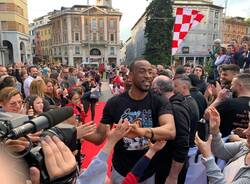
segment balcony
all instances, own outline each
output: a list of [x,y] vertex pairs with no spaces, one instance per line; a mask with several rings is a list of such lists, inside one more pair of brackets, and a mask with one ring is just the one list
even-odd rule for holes
[[88,44],[92,45],[93,46],[94,45],[99,46],[103,46],[107,47],[108,43],[109,42],[102,40],[104,41],[96,40],[82,40],[81,43],[83,46],[88,46]]

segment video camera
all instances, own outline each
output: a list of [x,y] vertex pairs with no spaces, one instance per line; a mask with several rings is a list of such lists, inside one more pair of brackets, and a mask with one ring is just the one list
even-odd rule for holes
[[64,107],[59,109],[53,110],[43,113],[39,116],[35,118],[31,119],[26,115],[22,115],[13,113],[6,113],[0,112],[0,141],[3,142],[8,139],[17,139],[21,137],[26,137],[31,144],[28,150],[23,151],[19,157],[24,158],[29,167],[33,166],[37,167],[40,171],[41,175],[41,184],[45,184],[50,183],[50,179],[45,165],[44,158],[40,143],[36,145],[31,142],[27,136],[27,134],[36,132],[40,130],[43,130],[41,137],[50,136],[56,136],[62,140],[70,149],[71,151],[75,151],[77,148],[76,140],[77,136],[76,132],[76,128],[72,125],[60,123],[73,116],[73,109],[70,107]]

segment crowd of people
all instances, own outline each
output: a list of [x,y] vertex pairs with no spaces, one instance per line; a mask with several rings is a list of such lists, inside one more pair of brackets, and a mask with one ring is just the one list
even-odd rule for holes
[[[101,64],[99,68],[71,67],[59,65],[28,66],[20,62],[8,67],[0,66],[0,98],[1,112],[9,112],[21,114],[25,114],[31,119],[42,113],[65,106],[73,108],[73,116],[64,122],[75,126],[77,131],[77,149],[72,153],[63,142],[56,137],[47,137],[40,139],[41,132],[28,135],[33,142],[41,142],[44,154],[46,167],[52,183],[62,183],[97,184],[101,183],[124,184],[133,184],[137,183],[146,184],[178,184],[185,183],[187,173],[189,169],[189,149],[197,147],[201,155],[201,159],[206,169],[207,178],[210,183],[224,184],[229,183],[246,184],[250,182],[250,75],[249,67],[250,59],[248,44],[244,41],[240,47],[234,40],[225,49],[217,39],[213,49],[209,51],[210,57],[210,70],[206,72],[203,66],[199,65],[194,66],[187,64],[181,66],[165,68],[161,65],[154,66],[144,58],[136,58],[129,67],[125,65],[119,66],[112,65],[107,68]],[[85,140],[99,145],[105,142],[104,146],[88,167],[78,172],[76,168],[80,168],[82,160],[81,149]],[[102,82],[104,78],[108,79],[113,97],[107,100],[100,123],[95,121],[95,108],[102,93]],[[19,153],[28,148],[30,143],[24,137],[16,140],[6,140],[3,145],[11,152]],[[203,119],[210,125],[210,136],[204,141],[197,132],[197,125]],[[40,184],[40,171],[32,166],[30,179],[33,184]],[[111,177],[107,176],[107,162],[109,155],[113,152]],[[226,163],[222,169],[218,167],[217,160],[223,159]],[[92,122],[86,122],[87,113],[90,108]],[[7,156],[0,156],[4,164],[12,159]]]

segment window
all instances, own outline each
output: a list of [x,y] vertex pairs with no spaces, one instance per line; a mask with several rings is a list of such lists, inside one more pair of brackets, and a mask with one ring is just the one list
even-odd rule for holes
[[78,33],[73,34],[75,35],[75,39],[73,39],[77,42],[81,41],[80,40],[80,33],[76,32]]
[[80,19],[77,17],[75,17],[74,20],[74,26],[79,26],[80,24]]
[[57,55],[57,52],[55,47],[54,50],[54,55]]
[[64,55],[67,55],[67,47],[65,47],[64,50]]
[[7,9],[7,4],[5,3],[0,3],[0,11],[6,11]]
[[214,29],[216,30],[218,28],[218,24],[216,23],[214,23]]
[[105,20],[101,19],[99,21],[99,27],[102,28],[104,27],[104,21]]
[[92,21],[91,25],[92,29],[96,30],[97,28],[97,24],[96,19],[92,19]]
[[114,34],[110,34],[110,41],[113,42],[114,40]]
[[75,46],[75,54],[78,54],[76,55],[80,54],[80,47],[79,46]]
[[110,55],[115,55],[115,48],[114,47],[110,47]]
[[217,35],[215,34],[213,34],[213,40],[217,39]]
[[63,41],[64,43],[67,42],[67,33],[64,33],[63,36]]
[[93,40],[96,41],[97,39],[97,33],[93,33]]
[[103,33],[99,33],[99,40],[102,41],[104,40],[104,37]]
[[219,16],[219,12],[217,11],[215,11],[215,18],[217,18],[218,20]]
[[109,26],[110,28],[114,28],[114,20],[110,20],[109,22]]
[[59,55],[61,55],[61,47],[59,47]]

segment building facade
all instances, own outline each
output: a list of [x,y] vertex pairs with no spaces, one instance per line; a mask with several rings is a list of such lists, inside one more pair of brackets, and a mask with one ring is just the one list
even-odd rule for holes
[[51,28],[51,24],[49,23],[46,24],[42,25],[33,30],[35,31],[35,54],[34,63],[52,63],[52,39],[51,34],[52,36]]
[[231,18],[227,18],[226,17],[223,31],[223,35],[224,41],[225,43],[229,43],[232,39],[237,40],[238,43],[242,43],[241,42],[243,38],[249,38],[250,40],[250,24],[246,22],[244,18],[238,17],[229,17]]
[[30,62],[32,58],[31,57],[31,50],[29,37],[28,32],[28,21],[27,4],[27,0],[0,0],[0,45],[1,57],[0,64],[6,65],[15,63],[19,61],[26,62]]
[[[42,16],[33,20],[33,22],[29,24],[29,29],[30,41],[32,57],[34,63],[37,63],[42,61],[43,56],[41,55],[42,53],[38,50],[42,50],[39,39],[40,39],[40,32],[38,37],[37,35],[36,37],[37,33],[36,35],[37,28],[40,31],[38,28],[41,27],[41,29],[43,29],[43,25],[47,30],[46,25],[50,23],[49,16],[50,18],[50,13],[47,14],[49,15]],[[50,36],[46,34],[45,37]],[[48,29],[47,32],[49,32]],[[38,41],[35,40],[38,39]],[[43,36],[42,34],[41,36]],[[47,39],[46,37],[45,39]],[[50,26],[49,27],[50,29]]]
[[[188,62],[195,64],[203,64],[206,60],[208,56],[208,49],[213,47],[213,40],[217,39],[222,37],[223,10],[223,7],[218,6],[214,5],[211,0],[175,0],[173,7],[173,14],[175,17],[176,7],[190,7],[191,9],[195,9],[201,11],[199,12],[205,15],[205,16],[201,23],[188,33],[188,35],[180,46],[178,51],[175,56],[175,60],[179,62],[179,64],[184,64]],[[144,36],[145,25],[146,17],[146,13],[144,13],[140,19],[136,23],[131,30],[131,44],[134,46],[129,46],[134,48],[134,53],[127,52],[126,61],[129,62],[135,58],[142,56],[145,50],[145,46],[147,41]]]
[[73,65],[85,64],[88,65],[97,65],[100,63],[104,63],[108,64],[115,63],[120,64],[120,21],[122,14],[117,10],[112,8],[112,0],[97,0],[95,6],[83,5],[76,5],[70,8],[66,8],[62,7],[61,10],[54,11],[51,16],[52,47],[53,59],[64,64]]

